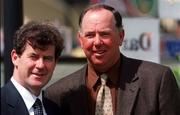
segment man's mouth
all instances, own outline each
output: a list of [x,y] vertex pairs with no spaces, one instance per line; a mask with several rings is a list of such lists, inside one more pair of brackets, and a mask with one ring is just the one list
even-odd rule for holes
[[36,76],[45,76],[47,74],[43,73],[32,73]]
[[97,56],[101,56],[106,53],[105,52],[104,50],[100,50],[98,51],[94,51],[94,54]]

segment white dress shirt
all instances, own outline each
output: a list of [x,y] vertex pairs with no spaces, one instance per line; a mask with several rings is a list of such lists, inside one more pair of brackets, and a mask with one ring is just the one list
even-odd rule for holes
[[[15,87],[18,91],[22,97],[27,109],[29,113],[29,115],[34,115],[34,111],[33,107],[32,107],[35,102],[36,98],[39,98],[43,104],[42,99],[42,90],[39,96],[38,97],[33,94],[25,88],[20,84],[12,77],[11,76],[11,80]],[[43,114],[46,115],[47,115],[45,109],[43,105]]]

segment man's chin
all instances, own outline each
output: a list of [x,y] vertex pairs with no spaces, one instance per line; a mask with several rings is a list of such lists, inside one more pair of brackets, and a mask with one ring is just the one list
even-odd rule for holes
[[101,61],[94,61],[93,64],[95,66],[103,66],[105,64]]
[[96,70],[100,72],[104,72],[106,69],[105,68],[105,64],[103,63],[94,63],[94,65],[93,65]]
[[41,80],[37,80],[37,79],[33,81],[32,84],[34,87],[43,87],[45,83]]

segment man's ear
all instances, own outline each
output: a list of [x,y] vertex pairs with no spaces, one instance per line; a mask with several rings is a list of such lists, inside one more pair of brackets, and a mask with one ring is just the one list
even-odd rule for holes
[[16,50],[13,49],[11,52],[11,56],[12,64],[13,62],[14,66],[17,66],[18,65],[18,61],[19,57],[16,51]]
[[80,32],[80,30],[77,34],[78,41],[82,49],[83,46],[82,41],[82,36]]
[[120,40],[119,43],[120,47],[121,46],[124,40],[125,32],[124,34],[124,29],[122,29],[119,33]]

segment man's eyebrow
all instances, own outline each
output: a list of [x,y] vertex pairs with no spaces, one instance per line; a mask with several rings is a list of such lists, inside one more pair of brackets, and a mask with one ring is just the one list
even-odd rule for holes
[[98,32],[111,32],[113,30],[111,29],[102,29]]
[[38,54],[34,52],[30,52],[30,53],[27,54],[29,55],[36,55]]

